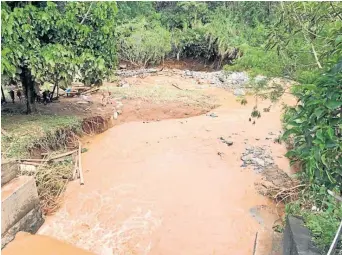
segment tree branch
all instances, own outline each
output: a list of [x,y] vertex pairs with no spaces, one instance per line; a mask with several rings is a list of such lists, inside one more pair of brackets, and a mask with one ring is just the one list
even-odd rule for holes
[[91,9],[93,2],[91,2],[89,8],[87,12],[83,18],[80,24],[84,24],[83,23],[87,17]]
[[322,67],[318,59],[317,53],[316,53],[313,43],[311,43],[312,52],[313,52],[316,62],[319,68],[322,69]]

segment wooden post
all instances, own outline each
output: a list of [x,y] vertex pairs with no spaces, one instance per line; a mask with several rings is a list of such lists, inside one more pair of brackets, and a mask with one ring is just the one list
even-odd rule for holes
[[78,162],[79,166],[78,171],[80,179],[80,184],[83,185],[84,185],[84,181],[82,168],[81,157],[81,143],[79,140],[79,148],[78,152],[79,156]]

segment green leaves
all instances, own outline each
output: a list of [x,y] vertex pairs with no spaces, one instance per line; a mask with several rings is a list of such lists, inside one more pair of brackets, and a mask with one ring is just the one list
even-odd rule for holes
[[328,100],[326,104],[325,105],[331,110],[333,110],[341,106],[342,106],[342,98],[340,101],[332,100]]
[[[70,82],[77,71],[84,75],[88,75],[92,77],[81,77],[92,81],[101,80],[108,75],[117,62],[114,32],[115,28],[115,17],[117,10],[115,2],[69,2],[59,6],[53,2],[47,2],[45,6],[26,3],[11,10],[6,3],[2,3],[2,59],[1,73],[8,77],[13,77],[19,74],[18,70],[28,67],[36,82],[40,83],[61,81]],[[84,53],[95,62],[85,64],[81,62]],[[80,23],[84,18],[84,24]]]
[[295,107],[288,108],[284,117],[284,130],[283,139],[291,142],[294,149],[288,152],[287,156],[292,159],[302,162],[304,177],[312,183],[323,184],[329,187],[336,187],[340,188],[342,181],[342,136],[341,132],[342,120],[340,113],[342,105],[341,77],[341,73],[338,74],[329,72],[323,75],[318,79],[315,79],[314,83],[309,86],[301,86],[297,87],[295,93],[297,96],[300,104]]
[[171,50],[171,44],[170,33],[166,29],[162,28],[160,24],[156,22],[152,23],[148,23],[145,19],[137,19],[127,23],[119,26],[116,31],[116,35],[118,39],[118,51],[120,59],[131,62],[136,64],[145,66],[151,63],[158,63],[162,61]]

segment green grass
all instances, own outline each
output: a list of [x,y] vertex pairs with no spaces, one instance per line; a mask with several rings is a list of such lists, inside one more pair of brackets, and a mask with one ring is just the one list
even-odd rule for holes
[[63,134],[68,131],[72,131],[74,133],[80,133],[81,127],[81,121],[78,117],[64,116],[38,115],[16,115],[12,116],[3,114],[1,117],[2,128],[7,132],[6,136],[2,135],[2,142],[1,146],[3,155],[7,158],[17,158],[29,156],[29,150],[39,145],[49,147],[58,146],[60,142],[63,145]]

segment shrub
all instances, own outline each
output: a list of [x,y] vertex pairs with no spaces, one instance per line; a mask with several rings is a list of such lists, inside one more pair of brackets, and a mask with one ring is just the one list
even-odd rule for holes
[[116,31],[118,39],[118,52],[120,60],[125,60],[137,65],[143,65],[144,67],[148,64],[160,63],[171,50],[170,33],[165,29],[157,22],[151,23],[146,22],[146,20],[142,19],[137,19],[119,26]]
[[265,75],[270,77],[275,76],[282,76],[285,74],[284,61],[275,51],[267,51],[260,47],[252,47],[244,43],[240,48],[243,53],[242,57],[237,59],[232,65],[225,65],[224,68],[227,71],[247,71],[253,76],[260,74],[261,75]]
[[285,132],[282,139],[293,138],[293,149],[286,154],[293,161],[300,161],[303,167],[302,176],[311,183],[325,185],[328,187],[339,187],[342,182],[342,135],[341,131],[342,125],[342,96],[341,85],[342,77],[341,73],[330,72],[318,76],[314,75],[310,76],[306,74],[302,76],[303,81],[312,81],[312,83],[297,86],[293,91],[294,95],[298,98],[298,102],[297,106],[288,108],[284,116]]

